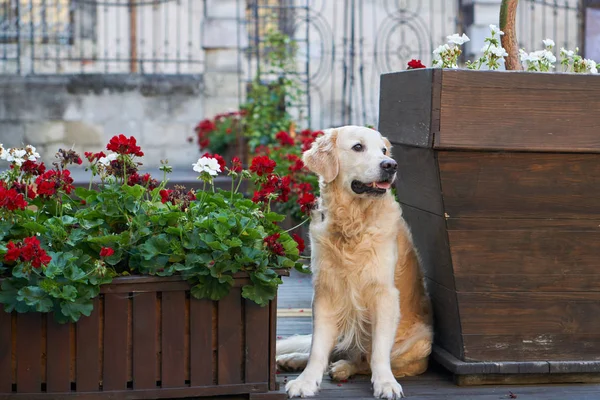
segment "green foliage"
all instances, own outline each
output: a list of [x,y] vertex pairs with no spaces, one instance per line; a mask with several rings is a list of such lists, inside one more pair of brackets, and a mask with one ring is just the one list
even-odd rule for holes
[[[219,300],[228,293],[234,282],[234,274],[242,272],[249,276],[250,282],[243,290],[243,296],[264,306],[273,298],[281,281],[274,269],[298,267],[299,253],[295,241],[273,222],[282,220],[283,216],[266,210],[264,205],[255,203],[236,192],[209,190],[197,193],[179,188],[166,190],[166,180],[155,188],[134,183],[119,172],[114,175],[106,174],[98,190],[78,188],[69,194],[60,192],[49,198],[39,197],[29,203],[37,206],[11,210],[0,206],[0,301],[6,311],[29,312],[53,312],[59,322],[76,321],[83,315],[89,315],[93,307],[93,299],[99,295],[101,285],[108,284],[116,277],[127,275],[181,276],[191,284],[193,297]],[[1,188],[20,187],[32,183],[24,174],[4,175],[0,183]],[[265,239],[273,235],[279,235],[277,241],[286,250],[284,255],[272,253]],[[253,175],[247,170],[239,173],[228,171],[233,180]],[[204,170],[199,176],[212,186],[212,177]],[[127,153],[117,157],[130,157]]]

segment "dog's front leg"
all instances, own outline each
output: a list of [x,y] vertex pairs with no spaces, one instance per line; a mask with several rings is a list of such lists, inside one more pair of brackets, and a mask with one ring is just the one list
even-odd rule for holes
[[286,388],[289,397],[307,397],[314,396],[318,391],[324,373],[328,365],[331,352],[338,335],[338,329],[335,316],[333,312],[331,303],[326,298],[315,296],[313,303],[313,333],[310,354],[306,368],[298,378],[287,383]]
[[396,399],[404,397],[403,391],[401,386],[394,377],[391,368],[391,352],[394,342],[396,330],[400,319],[399,296],[398,290],[394,288],[386,288],[377,299],[374,312],[375,318],[372,328],[372,348],[371,361],[372,381],[375,397],[386,399]]

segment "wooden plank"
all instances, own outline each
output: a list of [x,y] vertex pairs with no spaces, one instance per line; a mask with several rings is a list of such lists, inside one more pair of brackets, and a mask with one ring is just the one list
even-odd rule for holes
[[496,231],[527,230],[559,231],[580,232],[600,232],[600,219],[555,219],[551,218],[543,219],[520,219],[498,218],[488,217],[490,218],[446,218],[446,224],[449,231],[458,230],[492,230]]
[[435,342],[454,356],[462,359],[463,355],[463,345],[459,313],[456,294],[447,288],[436,283],[430,279],[425,278],[425,282],[427,290],[431,298],[434,316],[434,324]]
[[269,390],[276,391],[280,389],[276,379],[277,368],[276,361],[276,341],[277,323],[278,295],[276,295],[274,299],[270,301],[269,306],[269,353]]
[[238,384],[242,382],[242,309],[241,289],[232,289],[229,294],[218,302],[218,385]]
[[6,313],[2,307],[0,310],[0,343],[2,344],[0,347],[0,393],[8,393],[12,391],[12,321],[11,323],[12,317],[10,313]]
[[417,209],[408,205],[402,204],[403,217],[410,228],[415,246],[420,256],[423,271],[425,276],[442,285],[451,290],[455,289],[452,261],[449,249],[448,238],[443,217]]
[[450,218],[525,218],[558,219],[562,218],[581,219],[600,219],[600,208],[597,200],[600,196],[600,156],[591,154],[498,153],[456,152],[438,152],[438,158],[445,211]]
[[226,397],[217,397],[221,400],[236,399],[243,399],[248,397],[248,394],[268,392],[268,385],[264,384],[241,384],[237,385],[216,385],[204,387],[190,387],[170,388],[139,390],[131,390],[109,391],[90,393],[83,393],[73,392],[61,393],[59,397],[50,397],[45,393],[36,394],[32,393],[22,394],[0,394],[0,400],[46,400],[50,398],[54,399],[101,400],[132,400],[165,399],[196,398],[200,397],[205,398],[214,398],[214,396],[228,396]]
[[67,392],[71,390],[70,370],[71,354],[71,323],[61,324],[55,322],[53,314],[47,314],[47,339],[46,362],[47,385],[46,390],[50,393]]
[[398,146],[393,149],[393,158],[398,162],[398,176],[396,182],[396,186],[398,199],[401,203],[439,215],[444,215],[438,167],[434,152],[428,149],[403,146]]
[[90,392],[99,390],[99,381],[100,377],[99,362],[100,358],[99,347],[96,345],[99,341],[99,298],[93,299],[93,311],[89,317],[81,317],[76,326],[76,339],[77,343],[76,350],[76,386],[77,392]]
[[157,380],[156,371],[156,365],[158,357],[157,345],[157,318],[158,318],[156,305],[157,299],[156,292],[149,292],[147,293],[137,293],[133,295],[133,304],[132,313],[133,331],[132,335],[133,341],[133,389],[135,390],[155,388]]
[[191,386],[196,386],[211,385],[213,381],[213,373],[215,366],[213,363],[213,350],[212,346],[213,338],[212,326],[213,302],[206,299],[199,300],[192,297],[190,300],[190,376]]
[[249,300],[245,300],[245,314],[246,327],[245,332],[246,336],[245,383],[253,383],[268,382],[270,369],[269,363],[270,357],[270,344],[269,337],[270,333],[269,320],[269,307],[261,307],[255,303]]
[[42,339],[42,314],[38,313],[24,313],[17,316],[17,393],[37,393],[41,392],[41,381],[42,373],[41,369],[42,351],[41,347]]
[[516,362],[548,360],[563,361],[600,361],[600,334],[583,334],[572,333],[568,334],[490,335],[481,335],[471,334],[463,336],[466,361],[483,361],[487,360],[500,361],[512,361]]
[[184,353],[185,323],[185,291],[177,292],[162,292],[162,338],[161,342],[162,352],[161,379],[163,388],[173,388],[185,386]]
[[[600,315],[600,293],[596,292],[587,293],[583,292],[561,293],[493,292],[495,293],[458,293],[458,297],[461,322],[464,334],[503,335],[533,335],[568,334],[597,334],[600,330],[600,320],[589,316]],[[571,345],[578,346],[578,342]]]
[[103,362],[103,390],[107,391],[118,390],[123,390],[127,388],[127,354],[128,322],[128,304],[129,300],[127,296],[122,294],[105,294],[104,307],[104,333]]
[[600,241],[600,228],[593,232],[549,230],[512,230],[508,231],[480,230],[448,231],[457,290],[474,292],[481,291],[600,291],[600,259],[598,255],[597,245]]
[[569,152],[600,152],[600,139],[597,129],[600,124],[600,114],[588,113],[587,109],[600,109],[600,98],[597,94],[600,89],[600,83],[595,77],[570,74],[540,74],[479,71],[452,71],[444,70],[443,75],[440,130],[438,149],[476,149]]
[[394,144],[404,144],[413,146],[431,148],[432,144],[431,130],[432,90],[432,84],[433,76],[439,72],[431,69],[421,69],[406,72],[392,73],[381,75],[381,86],[379,108],[379,131]]

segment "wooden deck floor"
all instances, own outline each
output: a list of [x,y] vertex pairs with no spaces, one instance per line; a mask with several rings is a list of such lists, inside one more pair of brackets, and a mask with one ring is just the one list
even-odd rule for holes
[[[404,392],[408,399],[431,400],[468,400],[473,399],[490,400],[507,399],[530,400],[600,400],[600,384],[538,385],[508,386],[503,385],[495,386],[461,387],[455,385],[450,374],[437,365],[432,365],[427,373],[418,377],[406,378],[399,381],[403,387]],[[290,277],[284,278],[284,284],[280,287],[278,300],[280,315],[278,319],[277,333],[279,337],[285,337],[296,334],[310,334],[312,329],[310,309],[312,290],[309,276],[293,272]],[[319,395],[314,399],[373,399],[369,377],[365,376],[356,377],[344,383],[333,382],[329,377],[325,375]],[[278,380],[283,388],[285,382],[295,378],[295,374],[282,373],[278,375]]]

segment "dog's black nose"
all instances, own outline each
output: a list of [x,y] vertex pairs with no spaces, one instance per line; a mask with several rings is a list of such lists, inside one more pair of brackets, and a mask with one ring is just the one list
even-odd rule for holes
[[381,162],[380,167],[385,171],[391,173],[396,171],[398,166],[396,162],[394,160],[388,159],[390,160],[383,160],[385,161]]

